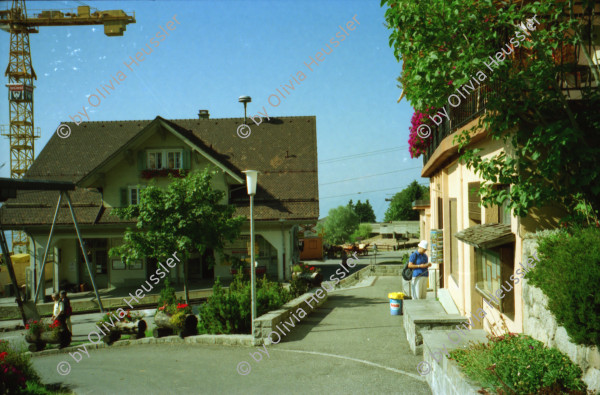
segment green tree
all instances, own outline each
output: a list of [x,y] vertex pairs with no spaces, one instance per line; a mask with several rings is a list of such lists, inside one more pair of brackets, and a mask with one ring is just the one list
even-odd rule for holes
[[[170,175],[171,182],[166,189],[152,185],[140,191],[139,204],[114,210],[116,215],[125,220],[138,219],[134,230],[128,228],[124,235],[122,245],[110,249],[110,257],[120,257],[127,265],[136,260],[151,257],[163,262],[177,251],[179,256],[183,256],[184,268],[184,287],[186,300],[189,304],[187,277],[188,269],[187,258],[194,252],[198,251],[202,256],[208,248],[218,252],[222,252],[225,241],[231,241],[239,236],[241,226],[246,220],[241,216],[233,217],[235,206],[219,204],[225,193],[219,190],[212,190],[210,183],[212,175],[207,169],[202,172],[194,172],[183,178],[174,178]],[[213,260],[208,264],[214,264]]]
[[350,237],[351,241],[354,242],[362,240],[369,238],[372,232],[372,228],[370,224],[366,223],[361,223],[356,231],[354,231]]
[[359,227],[359,217],[354,211],[354,210],[347,206],[340,206],[330,210],[327,217],[322,226],[322,228],[325,233],[324,237],[327,242],[333,244],[340,244],[350,240],[350,237],[354,231]]
[[[598,14],[593,12],[598,3],[592,0],[584,0],[580,3],[545,0],[507,3],[502,6],[492,1],[384,0],[380,3],[387,6],[385,17],[390,32],[390,43],[397,59],[403,61],[403,72],[398,80],[407,99],[417,111],[432,113],[442,108],[453,110],[448,103],[449,95],[454,94],[453,103],[460,99],[457,93],[474,85],[493,89],[495,93],[487,96],[486,110],[473,128],[457,133],[454,142],[459,145],[459,158],[483,180],[479,191],[484,205],[501,204],[507,199],[516,215],[525,216],[531,208],[558,203],[572,214],[578,205],[591,206],[594,214],[600,207],[600,184],[598,180],[597,159],[600,155],[600,65],[592,60],[592,29],[586,28],[590,23],[597,23]],[[576,74],[581,68],[576,57],[567,55],[571,50],[585,60],[590,71],[591,83],[583,84],[580,99],[568,101],[560,81]],[[485,131],[491,140],[504,140],[508,149],[486,158],[470,143],[476,129]],[[492,58],[501,50],[511,55],[488,68]],[[539,25],[531,19],[532,30],[525,33],[517,26],[535,16]],[[492,186],[498,184],[511,184],[510,192]]]
[[359,200],[354,207],[354,211],[358,216],[361,223],[366,222],[364,223],[369,223],[376,222],[376,217],[372,207],[368,199],[363,203]]
[[412,208],[412,203],[416,200],[429,200],[429,187],[420,185],[415,179],[408,187],[394,195],[388,208],[385,213],[384,222],[394,221],[419,220],[419,213]]

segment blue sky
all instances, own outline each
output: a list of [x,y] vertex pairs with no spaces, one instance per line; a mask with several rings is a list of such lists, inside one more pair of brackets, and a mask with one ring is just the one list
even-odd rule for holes
[[[316,116],[318,141],[320,216],[325,217],[330,209],[348,202],[369,199],[380,222],[389,203],[384,201],[416,179],[424,185],[429,181],[420,177],[422,159],[411,159],[408,150],[408,131],[412,109],[405,100],[397,104],[400,93],[396,80],[401,68],[388,44],[389,31],[384,27],[384,10],[377,1],[319,1],[315,0],[241,1],[97,1],[85,3],[101,10],[119,9],[135,12],[136,24],[130,24],[122,37],[107,37],[102,26],[42,27],[39,34],[30,34],[33,65],[38,78],[35,84],[35,126],[41,128],[41,139],[36,141],[36,157],[61,122],[67,121],[85,106],[91,121],[153,119],[158,115],[168,119],[196,118],[199,109],[208,109],[212,118],[243,116],[243,107],[236,99],[242,95],[252,96],[247,112],[254,115],[265,106],[270,116]],[[336,33],[354,17],[360,24],[310,72],[306,66]],[[307,76],[276,108],[268,104],[267,98],[300,71]],[[124,64],[161,31],[160,25],[170,34],[130,71]],[[27,1],[28,14],[40,9],[76,9],[80,1]],[[0,164],[7,162],[0,172],[1,177],[9,177],[9,138],[1,137],[0,142]],[[0,97],[0,124],[9,124],[6,78]],[[8,65],[9,34],[0,30],[0,66]],[[116,77],[121,70],[126,76],[108,96],[101,88]],[[106,97],[94,108],[88,102],[88,95],[96,93],[98,87]],[[179,23],[173,31],[167,30],[166,25],[174,16]],[[0,8],[5,9],[9,2],[2,2]]]

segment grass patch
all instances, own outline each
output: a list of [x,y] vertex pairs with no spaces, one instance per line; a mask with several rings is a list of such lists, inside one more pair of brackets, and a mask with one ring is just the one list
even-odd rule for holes
[[45,385],[38,383],[34,381],[26,381],[26,386],[21,393],[31,395],[47,395],[70,394],[74,394],[71,390],[59,384]]

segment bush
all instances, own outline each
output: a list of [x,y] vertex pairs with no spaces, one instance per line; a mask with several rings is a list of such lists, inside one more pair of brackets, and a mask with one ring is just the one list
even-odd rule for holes
[[372,233],[372,228],[370,224],[363,223],[359,225],[358,229],[354,231],[350,237],[351,242],[355,242],[361,240],[367,239],[369,238],[371,233]]
[[11,349],[8,343],[0,340],[0,394],[18,394],[23,392],[27,381],[31,381],[39,383],[39,377],[31,365],[30,358],[18,353]]
[[307,281],[298,277],[293,277],[290,282],[290,291],[292,299],[300,296],[307,292],[311,289],[311,284]]
[[[248,334],[251,330],[251,282],[240,273],[235,277],[228,290],[223,290],[218,278],[213,287],[213,295],[200,307],[200,321],[198,327],[199,333],[224,334],[231,334],[235,333]],[[257,305],[257,316],[278,308],[292,299],[290,292],[283,288],[282,284],[271,281],[264,277],[257,281],[256,289]]]
[[596,289],[600,281],[600,229],[594,228],[570,228],[551,233],[539,238],[538,256],[539,260],[534,270],[530,271],[525,277],[530,284],[540,288],[548,298],[548,308],[556,318],[558,324],[564,326],[572,341],[577,344],[600,346],[600,295]]
[[174,288],[170,284],[169,278],[166,278],[164,282],[164,288],[161,290],[157,305],[160,306],[176,304],[177,302],[176,292]]
[[456,360],[466,375],[487,390],[502,393],[532,394],[547,393],[576,393],[585,394],[587,387],[581,379],[582,371],[577,365],[573,364],[567,356],[556,349],[549,349],[541,342],[524,335],[508,334],[496,337],[489,335],[489,344],[473,344],[466,350],[455,350],[450,353],[450,357]]

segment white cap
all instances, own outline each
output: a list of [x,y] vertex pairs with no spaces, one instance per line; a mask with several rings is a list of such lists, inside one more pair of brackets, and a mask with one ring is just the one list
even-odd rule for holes
[[422,240],[418,245],[418,247],[422,248],[426,250],[427,250],[428,244],[429,243],[425,240]]

